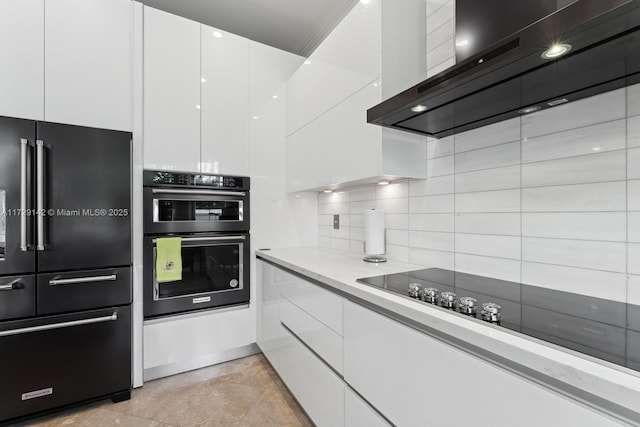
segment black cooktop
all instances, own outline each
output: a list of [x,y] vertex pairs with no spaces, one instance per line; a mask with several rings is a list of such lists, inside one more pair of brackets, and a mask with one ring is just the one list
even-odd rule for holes
[[[640,306],[491,278],[436,268],[358,279],[358,282],[410,298],[410,289],[418,303],[433,305],[439,309],[452,311],[461,316],[473,317],[480,321],[485,320],[498,326],[549,342],[635,370],[640,372]],[[442,291],[456,293],[456,300],[451,309],[440,307]],[[476,300],[477,312],[473,314],[464,314],[460,311],[472,311],[459,302],[469,296]],[[500,306],[499,320],[492,316],[489,309],[482,313],[483,303],[494,303]],[[429,300],[428,287],[437,289],[438,302],[430,303],[421,300]]]

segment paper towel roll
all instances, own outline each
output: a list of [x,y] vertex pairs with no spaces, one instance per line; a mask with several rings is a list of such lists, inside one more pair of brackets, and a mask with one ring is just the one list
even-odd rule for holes
[[384,211],[377,209],[365,210],[365,234],[364,238],[365,244],[365,255],[380,255],[385,254],[385,238],[384,215]]

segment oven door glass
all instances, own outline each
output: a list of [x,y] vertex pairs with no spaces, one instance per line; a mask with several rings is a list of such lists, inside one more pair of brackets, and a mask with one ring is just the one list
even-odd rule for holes
[[155,223],[164,222],[211,222],[232,221],[239,222],[243,221],[243,200],[227,200],[203,199],[197,200],[191,199],[187,200],[183,199],[163,199],[155,198],[153,201],[153,220]]
[[[222,244],[192,245],[182,247],[182,280],[171,282],[158,283],[154,276],[154,300],[160,300],[204,294],[215,292],[223,292],[243,289],[243,276],[242,272],[243,252],[243,243],[226,243]],[[156,250],[154,246],[154,260],[156,255]]]

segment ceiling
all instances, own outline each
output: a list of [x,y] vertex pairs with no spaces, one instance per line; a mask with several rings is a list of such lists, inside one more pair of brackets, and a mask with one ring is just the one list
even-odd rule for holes
[[141,0],[145,5],[159,9],[203,23],[219,29],[239,35],[255,41],[303,56],[307,58],[353,7],[359,0]]

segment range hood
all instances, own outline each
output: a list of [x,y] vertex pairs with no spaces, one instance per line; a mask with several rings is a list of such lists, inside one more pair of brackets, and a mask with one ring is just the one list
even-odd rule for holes
[[[379,104],[367,111],[367,122],[439,138],[569,102],[626,86],[640,81],[640,0],[578,0],[438,74]],[[543,53],[552,46],[567,45],[570,50],[562,56],[547,58]]]

